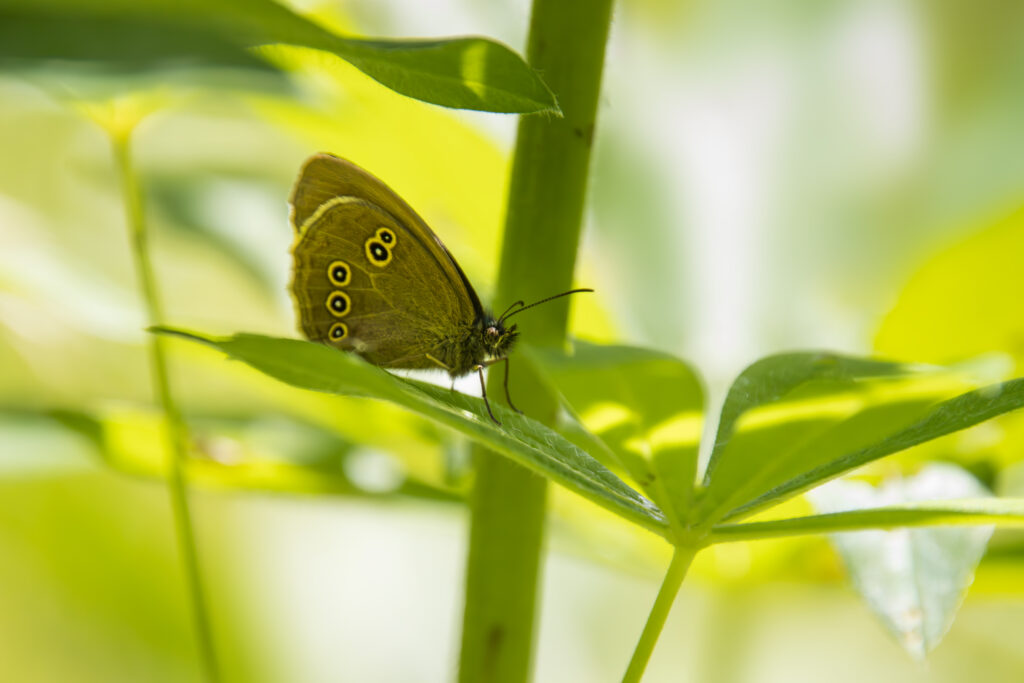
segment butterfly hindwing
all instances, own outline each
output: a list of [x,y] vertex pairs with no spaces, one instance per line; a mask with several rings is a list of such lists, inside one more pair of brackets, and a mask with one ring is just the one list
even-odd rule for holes
[[293,249],[294,264],[292,286],[302,332],[310,339],[357,352],[375,364],[390,367],[417,368],[436,367],[426,354],[470,330],[477,315],[475,297],[471,297],[462,283],[461,273],[446,267],[447,252],[430,249],[432,233],[426,236],[372,201],[354,196],[336,196],[325,201],[301,224]]

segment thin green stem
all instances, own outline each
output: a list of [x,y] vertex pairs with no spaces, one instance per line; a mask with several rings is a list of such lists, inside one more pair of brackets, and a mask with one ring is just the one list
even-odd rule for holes
[[678,592],[698,549],[696,546],[677,547],[645,626],[623,679],[623,683],[638,683],[642,677]]
[[[527,116],[520,119],[508,197],[508,209],[494,306],[500,310],[515,300],[535,301],[571,289],[581,226],[606,42],[610,23],[612,0],[534,0],[526,58],[557,95],[564,117]],[[522,683],[530,678],[538,581],[544,533],[547,481],[498,455],[481,449],[475,451],[476,481],[471,503],[472,518],[467,566],[465,606],[459,679],[463,683]],[[523,334],[532,344],[555,346],[565,344],[569,298],[561,298],[533,309],[516,320]],[[513,361],[511,391],[518,406],[532,417],[552,425],[558,408],[555,396],[524,364]],[[504,394],[499,373],[493,373],[488,393],[492,401]]]
[[[171,455],[167,482],[178,544],[182,559],[187,591],[190,597],[201,663],[207,680],[211,683],[216,683],[220,678],[210,623],[208,604],[201,576],[195,536],[186,487],[184,471],[188,440],[187,432],[171,390],[164,347],[165,338],[160,335],[149,335],[150,364],[155,388],[164,413],[171,446]],[[131,157],[130,131],[112,135],[115,159],[121,179],[126,216],[130,232],[134,260],[150,324],[156,326],[163,324],[163,315],[148,247],[148,237],[141,194]]]

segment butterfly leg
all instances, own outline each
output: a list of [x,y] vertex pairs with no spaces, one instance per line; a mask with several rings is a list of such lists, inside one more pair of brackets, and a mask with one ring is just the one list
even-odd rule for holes
[[495,417],[487,398],[483,369],[484,365],[478,363],[474,368],[478,373],[480,380],[482,395],[487,410],[491,418],[499,427],[502,423]]
[[424,355],[427,359],[434,363],[440,368],[445,370],[451,373],[451,367],[446,364],[442,361],[432,355],[428,353]]
[[504,371],[504,389],[508,405],[515,411],[520,414],[524,413],[514,405],[511,399],[509,391],[509,357],[502,358],[505,364]]

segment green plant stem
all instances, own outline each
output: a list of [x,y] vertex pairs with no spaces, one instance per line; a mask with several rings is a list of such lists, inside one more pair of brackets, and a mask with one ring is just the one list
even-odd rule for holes
[[[495,303],[499,309],[516,300],[534,301],[571,288],[578,245],[605,50],[611,16],[612,0],[534,0],[527,51],[528,62],[540,73],[559,100],[564,117],[530,116],[520,119],[509,190],[508,207]],[[476,484],[470,503],[472,514],[459,678],[464,683],[519,683],[530,678],[538,578],[544,532],[546,480],[495,454],[480,449],[475,452]],[[517,322],[532,344],[560,346],[565,341],[569,301],[561,298],[524,314]],[[522,364],[513,360],[511,390],[517,405],[532,417],[553,425],[558,403],[549,390]],[[500,373],[493,373],[488,387],[491,400],[503,396]]]
[[[218,664],[214,647],[206,596],[201,576],[193,524],[187,495],[184,471],[188,439],[185,426],[171,391],[164,348],[165,338],[159,335],[149,335],[150,366],[156,391],[165,417],[171,448],[171,455],[167,482],[178,544],[182,559],[187,591],[190,597],[201,663],[207,680],[214,683],[219,680]],[[141,194],[131,157],[130,131],[113,135],[114,155],[121,178],[122,188],[134,259],[150,324],[154,326],[162,325],[164,321],[148,247],[148,238]]]
[[674,554],[639,641],[623,678],[623,683],[638,683],[642,677],[678,592],[697,551],[697,546],[682,546],[676,548]]

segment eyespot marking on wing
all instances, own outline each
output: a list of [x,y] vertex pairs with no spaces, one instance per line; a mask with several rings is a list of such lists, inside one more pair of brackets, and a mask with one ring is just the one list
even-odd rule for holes
[[332,324],[328,332],[329,341],[336,342],[341,341],[348,337],[349,332],[345,323],[339,321]]
[[371,264],[381,268],[386,267],[391,261],[393,257],[392,251],[381,241],[376,237],[372,237],[367,240],[365,244],[365,250],[367,258]]
[[332,315],[339,318],[348,315],[351,309],[351,299],[347,294],[339,290],[335,290],[330,293],[327,298],[325,303],[328,310]]
[[339,287],[347,285],[351,282],[352,273],[350,267],[345,261],[335,260],[328,265],[327,273],[329,281],[334,285]]

